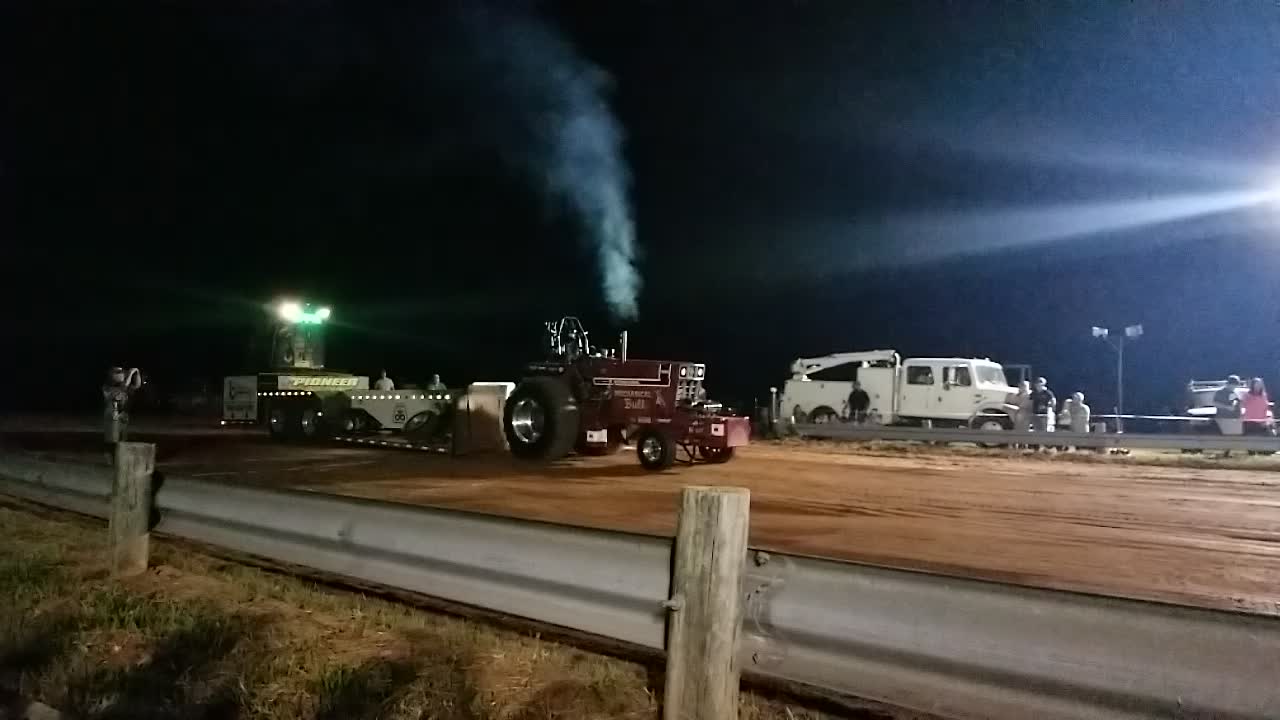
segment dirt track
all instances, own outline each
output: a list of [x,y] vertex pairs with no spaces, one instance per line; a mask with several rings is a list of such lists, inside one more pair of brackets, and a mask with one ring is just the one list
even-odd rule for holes
[[691,484],[733,484],[753,490],[751,542],[759,547],[882,565],[1049,587],[1280,616],[1280,473],[1169,468],[939,455],[882,457],[763,445],[752,446],[727,465],[685,467],[657,475],[642,472],[630,452],[609,458],[574,459],[552,466],[522,464],[504,456],[453,459],[411,452],[335,447],[288,448],[243,436],[185,441],[162,438],[161,469],[180,476],[371,497],[575,524],[659,534],[673,532],[678,489]]

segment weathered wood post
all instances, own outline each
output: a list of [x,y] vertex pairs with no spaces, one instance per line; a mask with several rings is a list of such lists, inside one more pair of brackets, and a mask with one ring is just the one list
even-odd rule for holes
[[111,568],[113,576],[127,576],[145,572],[149,558],[149,526],[152,503],[152,478],[155,461],[155,445],[149,443],[121,442],[115,445],[115,466],[109,522]]
[[740,673],[737,661],[742,609],[741,574],[747,549],[750,493],[744,488],[692,487],[683,489],[676,541],[667,638],[667,659],[664,692],[664,720],[735,720],[738,715]]

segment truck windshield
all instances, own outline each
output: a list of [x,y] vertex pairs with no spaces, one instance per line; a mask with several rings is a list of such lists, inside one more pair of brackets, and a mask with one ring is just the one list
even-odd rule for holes
[[975,372],[979,384],[1005,386],[1008,382],[1001,367],[997,366],[981,365],[975,365]]

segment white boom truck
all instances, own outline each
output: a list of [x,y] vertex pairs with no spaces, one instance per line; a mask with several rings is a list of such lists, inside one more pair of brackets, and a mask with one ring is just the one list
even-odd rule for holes
[[839,353],[795,360],[791,367],[792,377],[786,381],[780,401],[780,413],[798,423],[822,423],[838,421],[849,414],[848,401],[855,380],[869,396],[868,423],[922,425],[926,420],[936,427],[969,427],[988,430],[1010,429],[1013,425],[1008,397],[1017,390],[1009,385],[1002,365],[986,359],[966,358],[902,358],[894,349]]

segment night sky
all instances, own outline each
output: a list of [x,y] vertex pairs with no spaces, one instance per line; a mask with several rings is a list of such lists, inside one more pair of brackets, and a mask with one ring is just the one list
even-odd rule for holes
[[[246,346],[267,301],[285,292],[334,306],[329,365],[371,374],[383,365],[407,381],[441,371],[448,383],[514,378],[537,351],[540,321],[568,313],[586,318],[600,342],[629,326],[633,355],[706,361],[713,396],[748,400],[782,381],[793,356],[890,346],[909,354],[984,356],[1034,366],[1059,392],[1086,391],[1097,413],[1112,403],[1114,358],[1088,328],[1143,323],[1147,334],[1128,352],[1129,408],[1153,410],[1176,401],[1186,380],[1242,373],[1280,382],[1280,205],[1262,196],[1280,186],[1280,5],[1271,2],[869,3],[772,0],[740,3],[584,2],[418,4],[311,2],[34,2],[5,5],[0,169],[5,245],[5,366],[21,381],[0,407],[91,405],[106,365],[139,365],[169,389],[257,367]],[[583,198],[601,198],[614,180],[633,216],[641,288],[635,322],[610,318]],[[612,138],[564,122],[582,102],[620,131],[617,166],[592,154]]]

